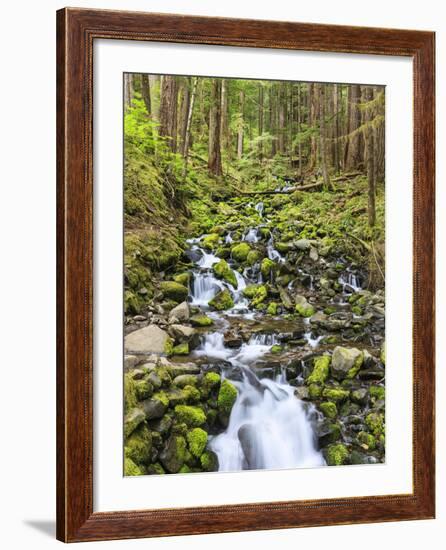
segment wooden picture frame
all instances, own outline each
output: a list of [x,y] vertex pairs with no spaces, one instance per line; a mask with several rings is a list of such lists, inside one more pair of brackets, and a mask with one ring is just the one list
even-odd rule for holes
[[[57,538],[67,542],[223,532],[433,518],[435,509],[434,394],[434,62],[435,36],[432,32],[200,17],[66,8],[57,12]],[[413,493],[378,496],[155,510],[125,510],[118,512],[93,512],[93,178],[93,149],[92,145],[93,117],[93,44],[95,39],[152,41],[328,52],[405,56],[413,60],[414,127],[413,308]]]

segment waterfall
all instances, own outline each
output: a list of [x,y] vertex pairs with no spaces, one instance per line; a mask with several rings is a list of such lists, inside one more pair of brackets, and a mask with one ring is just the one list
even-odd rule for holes
[[263,217],[263,214],[264,206],[263,202],[260,202],[255,205],[255,209],[261,218]]
[[338,282],[343,286],[343,291],[349,293],[356,292],[362,289],[359,278],[356,274],[349,270],[339,276]]
[[194,273],[190,295],[192,305],[198,305],[207,306],[209,301],[215,296],[217,292],[223,288],[222,282],[214,277],[212,273],[206,272],[202,273]]
[[250,228],[245,235],[244,235],[242,240],[247,242],[256,243],[260,240],[259,237],[259,233],[258,228]]

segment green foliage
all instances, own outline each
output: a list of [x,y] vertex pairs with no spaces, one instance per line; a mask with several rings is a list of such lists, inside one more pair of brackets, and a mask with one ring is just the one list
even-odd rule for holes
[[184,423],[190,427],[197,427],[203,425],[206,421],[206,416],[204,412],[201,408],[193,406],[183,405],[177,405],[174,410],[175,410],[175,416],[178,422]]
[[200,428],[196,428],[188,432],[186,439],[187,439],[189,449],[193,456],[199,458],[202,454],[205,449],[207,442],[208,435],[207,432]]

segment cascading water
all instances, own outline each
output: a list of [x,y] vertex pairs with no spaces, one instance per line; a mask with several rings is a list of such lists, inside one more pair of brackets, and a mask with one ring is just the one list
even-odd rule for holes
[[263,217],[263,214],[264,206],[263,202],[260,202],[255,205],[255,209],[261,218]]
[[[225,348],[223,334],[213,333],[206,336],[196,354],[226,360],[241,373],[241,380],[231,380],[238,390],[238,395],[232,410],[228,426],[225,432],[211,439],[210,448],[217,454],[219,461],[219,471],[234,471],[246,469],[273,469],[323,466],[325,462],[321,453],[316,449],[313,431],[309,417],[302,403],[294,394],[294,388],[287,383],[284,373],[279,374],[274,381],[266,378],[259,379],[250,366],[270,351],[271,347],[277,341],[274,334],[256,334],[238,350]],[[222,376],[231,375],[227,368],[223,368]]]
[[[194,351],[195,355],[226,362],[221,366],[222,377],[230,379],[238,390],[238,395],[231,412],[227,429],[222,433],[210,439],[209,447],[218,455],[219,471],[235,471],[245,469],[273,469],[323,466],[325,462],[323,456],[317,449],[308,410],[294,394],[295,388],[288,384],[284,372],[279,373],[274,380],[258,377],[254,369],[255,364],[271,351],[271,347],[279,341],[274,333],[257,332],[237,349],[225,346],[224,333],[220,331],[206,334],[202,339],[200,347]],[[242,294],[248,283],[254,283],[261,275],[259,266],[253,266],[242,275],[236,270],[232,270],[237,280],[237,288],[216,278],[212,272],[212,266],[221,259],[199,247],[199,240],[194,240],[191,245],[199,255],[193,274],[190,292],[191,304],[207,308],[208,303],[218,291],[227,288],[231,292],[235,306],[223,314],[216,312],[212,314],[215,321],[222,322],[235,315],[250,319],[254,318],[255,312],[249,312],[249,302]],[[277,262],[285,261],[275,248],[272,236],[267,246],[269,258]],[[245,239],[249,242],[257,242],[258,228],[248,230]],[[309,332],[305,336],[310,346],[316,346]],[[256,208],[261,217],[263,212],[263,204],[259,203]]]
[[343,291],[349,293],[356,292],[362,289],[359,278],[356,274],[348,270],[339,277],[338,282],[342,285]]

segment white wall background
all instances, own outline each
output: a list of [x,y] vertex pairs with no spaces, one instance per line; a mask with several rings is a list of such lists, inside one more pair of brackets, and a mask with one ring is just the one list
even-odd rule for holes
[[[4,549],[31,548],[38,550],[56,547],[54,536],[55,506],[55,10],[67,4],[62,2],[46,0],[38,2],[11,2],[2,4],[1,120],[1,186],[0,215],[3,262],[0,271],[2,295],[1,306],[1,353],[0,404],[2,408],[0,510],[1,523],[0,540]],[[446,147],[446,12],[443,1],[425,0],[421,3],[410,0],[373,0],[367,3],[362,0],[315,0],[311,3],[292,0],[227,0],[220,2],[201,0],[73,0],[75,6],[225,16],[432,30],[437,32],[437,216],[438,281],[446,278],[446,217],[442,214],[446,208],[446,161],[443,153]],[[129,541],[103,542],[100,548],[150,548],[156,550],[174,550],[192,547],[196,550],[248,546],[261,550],[273,546],[278,549],[305,548],[317,549],[334,548],[369,550],[397,544],[405,550],[442,547],[440,540],[446,533],[446,378],[445,370],[446,340],[442,335],[446,324],[446,291],[438,285],[437,318],[438,345],[437,362],[437,520],[429,521],[349,526]]]

